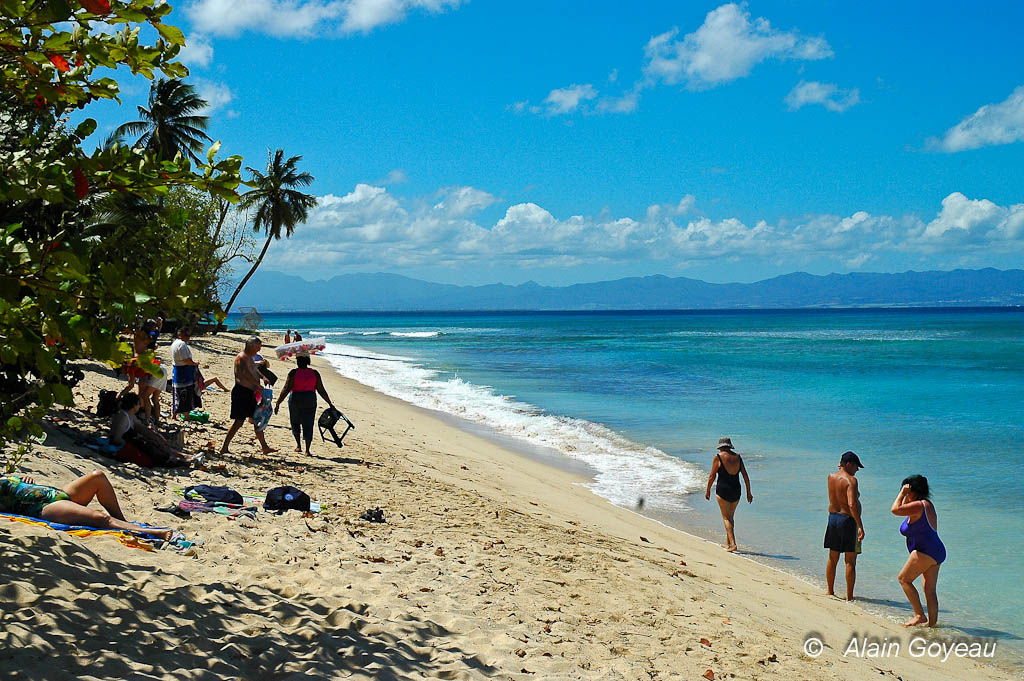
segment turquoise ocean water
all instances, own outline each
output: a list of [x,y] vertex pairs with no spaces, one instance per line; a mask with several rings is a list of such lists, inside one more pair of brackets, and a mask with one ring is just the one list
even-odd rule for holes
[[[825,480],[846,448],[858,452],[867,467],[860,474],[867,535],[858,571],[858,592],[870,606],[897,617],[910,612],[895,576],[907,556],[898,520],[887,511],[905,476],[918,472],[928,476],[949,556],[940,573],[941,621],[977,636],[995,637],[1019,653],[1024,639],[1024,591],[1018,582],[1024,528],[1024,309],[905,310],[873,310],[597,313],[265,314],[270,329],[299,328],[305,337],[327,336],[326,356],[339,372],[385,393],[462,419],[463,423],[553,462],[590,473],[592,491],[630,509],[643,497],[643,513],[720,542],[723,533],[715,502],[704,501],[703,492],[718,436],[730,435],[750,470],[755,501],[738,509],[737,536],[742,549],[775,566],[822,583],[825,552],[822,545],[827,506]],[[333,396],[344,409],[345,396]]]

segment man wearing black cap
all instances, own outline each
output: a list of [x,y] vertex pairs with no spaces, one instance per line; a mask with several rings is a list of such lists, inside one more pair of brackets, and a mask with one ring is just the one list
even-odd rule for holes
[[861,542],[865,535],[861,515],[858,482],[855,476],[858,470],[864,467],[857,456],[853,451],[843,452],[837,471],[829,475],[827,481],[829,500],[829,518],[824,540],[824,548],[829,549],[829,553],[826,574],[829,595],[834,595],[834,586],[836,571],[840,553],[844,553],[846,568],[846,600],[852,600],[856,575],[856,562]]

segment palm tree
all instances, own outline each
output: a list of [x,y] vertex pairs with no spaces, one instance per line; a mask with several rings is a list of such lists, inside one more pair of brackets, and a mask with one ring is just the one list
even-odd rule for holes
[[253,175],[249,184],[255,188],[243,194],[239,205],[241,209],[255,208],[253,229],[267,232],[267,239],[261,252],[249,271],[237,286],[224,311],[225,315],[229,312],[238,295],[262,262],[272,241],[281,238],[283,226],[286,238],[293,236],[295,226],[306,221],[309,210],[317,205],[317,199],[294,188],[309,186],[315,178],[307,172],[298,172],[296,167],[302,156],[294,156],[283,161],[283,150],[279,149],[275,152],[268,151],[268,162],[265,174],[251,167],[246,168]]
[[135,146],[143,147],[156,152],[160,159],[172,160],[179,151],[197,163],[201,160],[196,153],[204,149],[204,142],[213,142],[205,132],[210,118],[199,113],[209,104],[196,93],[194,87],[176,79],[160,79],[151,85],[147,107],[137,106],[141,120],[124,123],[114,131],[114,137],[138,136]]

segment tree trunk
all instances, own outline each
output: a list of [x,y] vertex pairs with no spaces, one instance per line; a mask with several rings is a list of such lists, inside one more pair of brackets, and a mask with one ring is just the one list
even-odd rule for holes
[[265,244],[261,252],[249,271],[238,285],[224,310],[225,319],[236,299],[245,285],[260,265],[266,254],[273,238],[273,233],[269,234]]

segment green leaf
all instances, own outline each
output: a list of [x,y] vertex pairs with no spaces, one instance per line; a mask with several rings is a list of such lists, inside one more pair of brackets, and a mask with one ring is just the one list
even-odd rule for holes
[[134,299],[137,304],[143,304],[153,299],[150,295],[140,292],[136,292],[134,295]]
[[208,150],[207,153],[207,157],[208,161],[212,164],[214,159],[216,155],[219,151],[221,147],[221,143],[218,139]]
[[72,406],[74,402],[72,391],[65,385],[57,383],[50,386],[55,401],[68,406]]
[[69,42],[72,37],[71,33],[65,32],[61,32],[52,35],[43,41],[43,48],[50,50],[53,50],[61,47]]
[[185,46],[186,42],[182,31],[174,26],[160,23],[156,25],[157,30],[161,36],[171,44],[181,46]]
[[87,117],[76,129],[75,134],[78,138],[83,139],[89,136],[95,132],[97,125],[96,120]]

